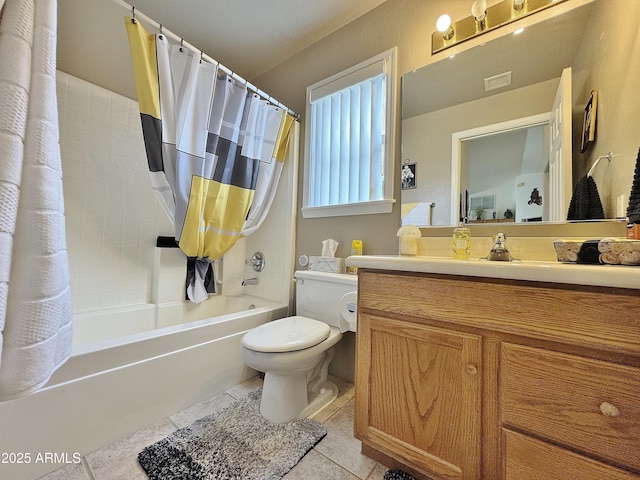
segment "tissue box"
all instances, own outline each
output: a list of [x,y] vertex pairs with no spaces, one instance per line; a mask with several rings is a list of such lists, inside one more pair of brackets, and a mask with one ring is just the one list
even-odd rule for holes
[[617,265],[640,265],[640,240],[634,240],[607,238],[609,239],[579,241],[573,240],[558,240],[554,242],[554,246],[558,261],[570,263],[602,264]]
[[345,273],[345,259],[336,257],[314,256],[309,256],[309,270],[326,272],[335,273]]

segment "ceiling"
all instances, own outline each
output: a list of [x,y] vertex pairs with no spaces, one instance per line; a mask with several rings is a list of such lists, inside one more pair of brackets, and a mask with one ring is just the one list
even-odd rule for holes
[[[130,97],[135,96],[132,80],[123,86],[122,75],[131,76],[129,70],[131,61],[123,23],[124,16],[132,14],[126,5],[134,4],[137,12],[150,18],[241,76],[250,81],[381,4],[386,0],[211,0],[58,0],[58,66],[61,70]],[[150,31],[154,31],[150,25],[145,25]]]
[[[584,28],[593,10],[593,4],[587,4],[581,7],[551,18],[526,28],[520,35],[506,35],[480,45],[447,59],[430,64],[403,77],[403,100],[402,113],[404,119],[523,87],[532,84],[559,78],[566,66],[572,64],[582,40]],[[483,79],[508,72],[512,72],[512,84],[486,93]]]

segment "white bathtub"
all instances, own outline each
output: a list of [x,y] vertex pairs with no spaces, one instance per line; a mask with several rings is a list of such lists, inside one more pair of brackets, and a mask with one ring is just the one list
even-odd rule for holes
[[[237,297],[213,296],[202,304],[174,303],[156,306],[151,305],[122,309],[112,309],[94,313],[73,315],[74,341],[72,356],[51,378],[47,387],[114,369],[197,346],[216,342],[218,348],[228,344],[232,348],[239,347],[239,338],[248,330],[268,321],[286,316],[288,307],[260,298],[246,295]],[[235,364],[228,360],[226,365],[231,369]],[[241,361],[234,366],[243,367]]]
[[[0,437],[0,452],[28,452],[33,459],[39,453],[79,454],[83,455],[248,379],[257,373],[244,365],[241,358],[240,339],[246,331],[268,321],[287,316],[287,306],[248,296],[232,298],[216,297],[209,299],[207,308],[222,314],[203,319],[194,319],[195,311],[204,311],[188,304],[173,304],[151,308],[113,310],[111,318],[100,315],[79,316],[77,329],[82,330],[84,321],[104,321],[110,331],[115,333],[114,324],[122,323],[123,318],[150,317],[157,324],[166,325],[149,332],[136,332],[125,336],[92,342],[87,338],[74,347],[73,355],[53,376],[45,388],[30,396],[0,404],[0,431],[12,433]],[[62,465],[32,462],[28,464],[0,465],[0,478],[35,478]],[[168,318],[183,319],[188,323],[168,326]],[[228,312],[241,306],[241,311]]]

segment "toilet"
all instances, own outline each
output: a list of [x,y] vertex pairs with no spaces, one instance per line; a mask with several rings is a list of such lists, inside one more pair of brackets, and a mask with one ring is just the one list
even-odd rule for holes
[[251,330],[244,335],[241,342],[243,359],[246,365],[265,374],[260,409],[261,414],[268,420],[279,423],[291,421],[312,415],[331,403],[337,397],[337,387],[328,380],[328,367],[334,355],[334,347],[345,331],[356,331],[357,276],[351,275],[313,271],[297,271],[295,275],[296,281],[296,315],[266,323]]

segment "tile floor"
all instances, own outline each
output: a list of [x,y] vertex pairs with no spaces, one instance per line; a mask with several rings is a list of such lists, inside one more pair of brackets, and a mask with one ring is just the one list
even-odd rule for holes
[[[145,447],[163,438],[179,428],[189,425],[198,418],[218,411],[250,391],[261,386],[262,381],[258,376],[226,391],[156,423],[129,436],[104,447],[85,456],[80,464],[69,465],[44,476],[39,480],[146,480],[147,476],[137,462],[137,454]],[[353,437],[354,397],[353,385],[332,377],[339,390],[338,398],[313,418],[324,424],[328,433],[283,479],[287,480],[381,480],[387,468],[360,453],[360,442]]]

